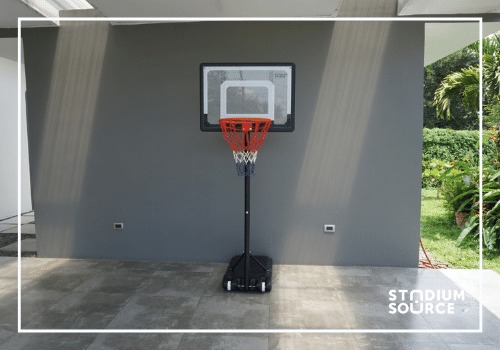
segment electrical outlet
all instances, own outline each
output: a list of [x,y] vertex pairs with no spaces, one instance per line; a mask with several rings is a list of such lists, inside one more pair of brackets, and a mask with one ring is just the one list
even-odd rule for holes
[[324,227],[324,233],[334,233],[335,231],[335,225],[329,224],[325,224]]
[[113,229],[118,230],[122,230],[124,228],[124,224],[121,222],[116,222],[118,223],[113,223]]

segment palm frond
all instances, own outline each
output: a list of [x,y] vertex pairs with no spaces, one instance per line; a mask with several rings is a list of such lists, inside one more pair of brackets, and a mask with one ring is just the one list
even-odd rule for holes
[[476,112],[479,108],[479,72],[478,67],[463,68],[460,72],[452,73],[445,77],[436,91],[434,97],[434,106],[435,104],[437,114],[442,117],[448,118],[452,118],[451,107],[453,101],[461,100],[465,108],[469,112]]

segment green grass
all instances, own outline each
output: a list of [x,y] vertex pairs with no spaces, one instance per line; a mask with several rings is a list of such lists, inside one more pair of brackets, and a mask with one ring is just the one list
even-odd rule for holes
[[[461,230],[457,228],[452,215],[446,208],[446,202],[441,198],[437,198],[437,191],[434,189],[422,189],[421,216],[421,235],[422,241],[427,252],[431,255],[433,259],[442,262],[446,262],[450,268],[474,269],[479,267],[479,251],[478,242],[472,239],[466,239],[460,247],[456,247],[456,242]],[[493,270],[500,274],[500,251],[493,252],[483,249],[483,268]]]

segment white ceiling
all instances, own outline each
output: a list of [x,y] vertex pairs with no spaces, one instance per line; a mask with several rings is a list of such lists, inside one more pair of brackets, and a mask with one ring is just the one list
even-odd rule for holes
[[[465,47],[478,40],[479,36],[479,28],[478,23],[463,23],[426,23],[425,28],[425,43],[424,66],[432,63],[456,51]],[[493,33],[500,31],[500,22],[490,22],[488,23],[483,23],[483,38]]]
[[[23,3],[19,0],[0,0],[0,28],[17,28],[17,21],[18,17],[42,17],[40,14]],[[53,26],[54,24],[48,20],[47,22],[29,22],[23,23],[23,27]]]
[[[478,40],[479,34],[478,23],[427,23],[425,27],[425,46],[424,65],[430,64]],[[473,16],[479,14],[500,14],[500,0],[398,0],[398,16],[428,16],[451,15],[469,15]],[[483,22],[483,38],[500,30],[500,22]]]
[[108,17],[291,17],[324,16],[335,17],[342,0],[227,0],[149,0],[145,1],[129,0],[86,0]]
[[[8,59],[17,62],[18,49],[17,48],[17,38],[0,38],[0,57]],[[21,52],[21,59],[23,63],[23,52]]]
[[398,15],[401,16],[424,15],[438,15],[479,14],[500,13],[500,0],[398,0]]

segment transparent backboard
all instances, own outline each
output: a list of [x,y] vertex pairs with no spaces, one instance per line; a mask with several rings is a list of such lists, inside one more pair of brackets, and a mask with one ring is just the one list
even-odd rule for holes
[[259,64],[247,64],[207,63],[200,65],[201,105],[201,121],[200,125],[202,131],[221,131],[218,121],[222,118],[250,117],[257,118],[267,118],[273,121],[269,131],[279,131],[290,132],[294,130],[294,80],[295,66],[291,63],[269,64],[265,63]]

